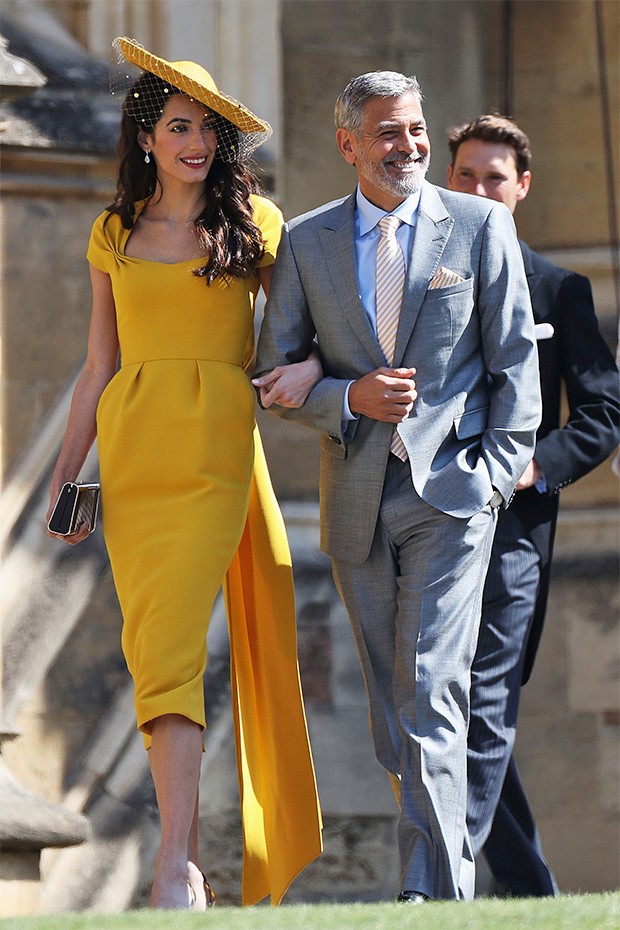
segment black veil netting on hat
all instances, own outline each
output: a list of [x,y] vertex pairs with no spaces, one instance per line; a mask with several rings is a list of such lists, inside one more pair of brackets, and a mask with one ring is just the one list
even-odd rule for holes
[[[173,95],[185,93],[189,98],[206,105],[209,115],[209,121],[217,133],[218,139],[216,158],[229,162],[244,160],[270,137],[272,131],[269,125],[255,117],[242,104],[212,88],[187,75],[175,70],[174,66],[150,54],[134,43],[132,47],[143,53],[145,65],[151,60],[159,73],[155,74],[127,61],[121,46],[121,40],[117,39],[113,43],[110,67],[110,93],[122,101],[123,112],[132,118],[149,133],[161,117],[167,102]],[[221,114],[215,107],[226,110],[233,117],[234,121]],[[208,73],[196,66],[192,66],[209,78]],[[244,131],[243,126],[253,127]],[[256,126],[266,127],[257,131]]]

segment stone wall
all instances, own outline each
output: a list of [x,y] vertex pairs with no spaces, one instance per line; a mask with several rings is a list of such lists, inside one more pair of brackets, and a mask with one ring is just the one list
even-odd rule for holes
[[114,170],[111,161],[100,156],[32,152],[27,155],[4,147],[3,152],[2,201],[0,205],[0,226],[2,237],[2,372],[0,400],[3,424],[0,469],[0,485],[12,463],[16,461],[61,390],[83,361],[90,318],[91,298],[89,275],[85,254],[92,222],[112,197]]

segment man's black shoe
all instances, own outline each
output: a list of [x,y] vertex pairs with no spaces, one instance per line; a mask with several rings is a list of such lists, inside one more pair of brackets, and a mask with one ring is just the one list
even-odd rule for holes
[[397,902],[408,903],[416,905],[423,904],[430,900],[428,896],[420,892],[413,890],[404,890],[398,895]]

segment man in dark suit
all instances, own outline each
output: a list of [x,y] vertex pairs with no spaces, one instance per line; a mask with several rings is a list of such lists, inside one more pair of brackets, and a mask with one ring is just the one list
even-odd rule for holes
[[384,70],[355,77],[336,101],[336,139],[341,155],[357,172],[356,191],[284,225],[258,347],[257,370],[263,404],[273,399],[274,368],[307,357],[316,337],[325,373],[300,409],[277,411],[321,433],[321,547],[331,555],[335,580],[351,619],[369,697],[371,728],[377,757],[388,773],[400,808],[401,902],[418,905],[430,898],[470,898],[473,894],[473,863],[466,827],[467,728],[470,672],[477,637],[481,600],[497,509],[512,497],[517,479],[531,458],[541,410],[534,328],[527,285],[511,213],[504,206],[440,189],[424,180],[431,150],[416,79]]
[[[512,755],[521,685],[529,678],[541,633],[546,606],[560,489],[589,472],[612,452],[618,442],[619,397],[618,374],[614,360],[598,329],[589,280],[553,264],[520,242],[536,322],[543,409],[534,458],[517,484],[517,492],[508,509],[500,512],[484,594],[480,635],[472,671],[471,718],[468,739],[468,823],[474,854],[483,851],[497,884],[514,896],[541,896],[557,894],[556,880],[543,856],[535,823]],[[527,195],[531,181],[529,139],[507,118],[486,114],[448,133],[452,162],[448,169],[449,188],[502,202],[512,211]],[[566,388],[569,410],[567,422],[560,424],[562,381]]]

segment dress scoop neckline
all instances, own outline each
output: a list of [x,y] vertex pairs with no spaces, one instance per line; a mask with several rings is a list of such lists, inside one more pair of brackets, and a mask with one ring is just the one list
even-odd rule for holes
[[130,229],[123,229],[123,238],[121,243],[122,257],[128,261],[133,261],[142,262],[154,265],[160,265],[164,267],[173,267],[207,260],[207,255],[197,256],[196,257],[175,262],[164,262],[156,260],[131,256],[126,253],[126,247],[135,224],[146,204],[148,200],[143,200],[135,205],[136,209],[134,216],[134,226]]

